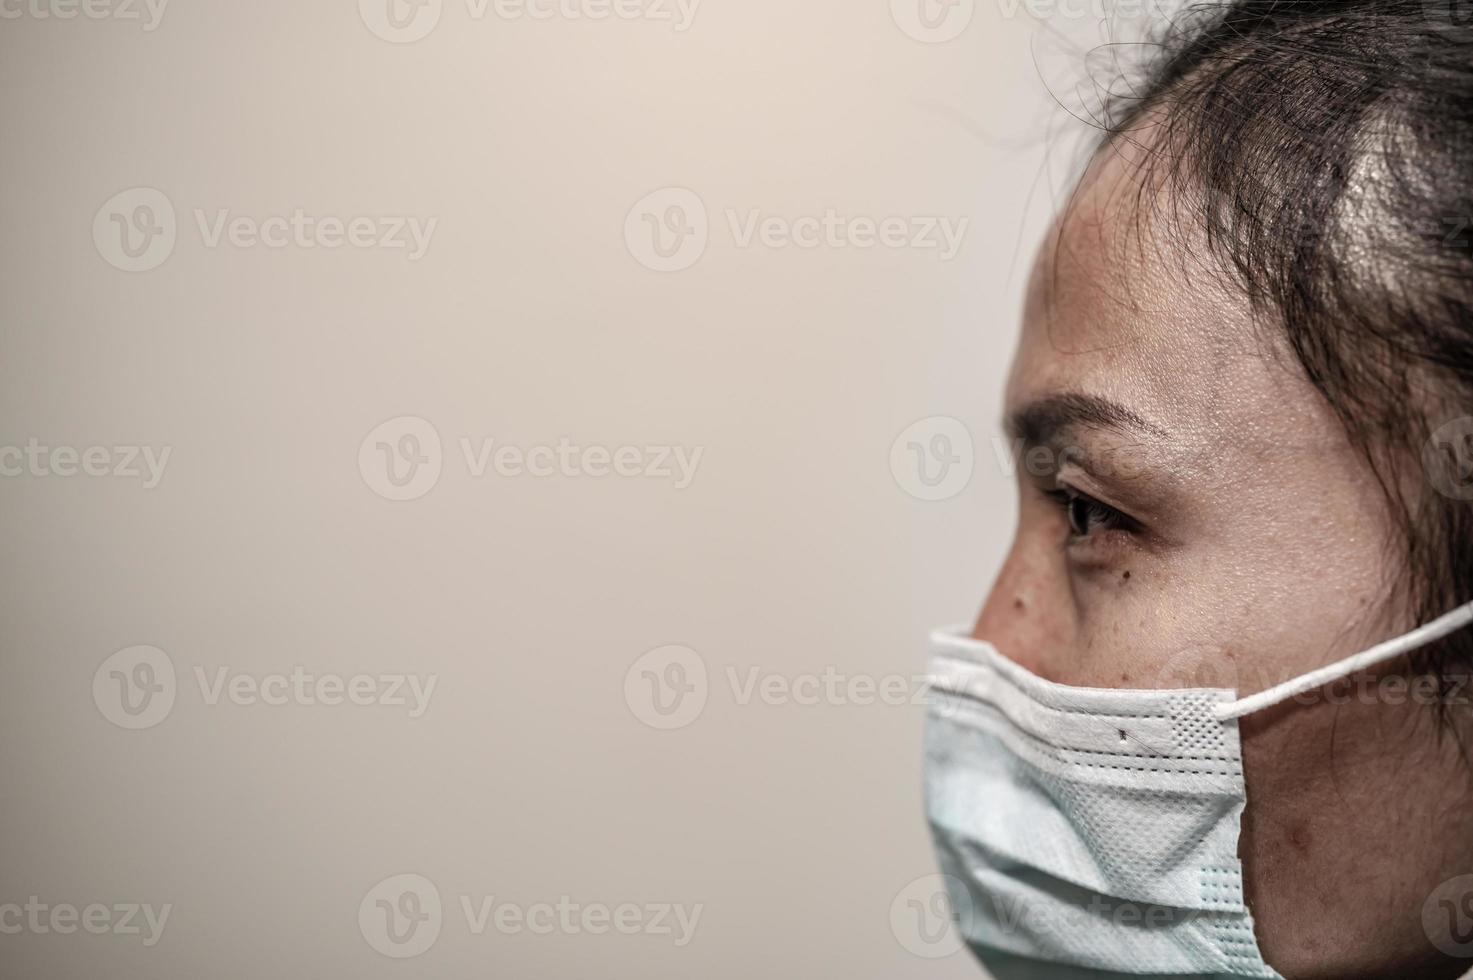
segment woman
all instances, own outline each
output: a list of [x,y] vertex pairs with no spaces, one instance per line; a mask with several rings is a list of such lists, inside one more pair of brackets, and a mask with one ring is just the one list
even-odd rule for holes
[[[938,698],[928,733],[928,807],[955,914],[972,947],[997,976],[1459,977],[1473,961],[1473,767],[1464,748],[1473,717],[1467,674],[1473,651],[1467,604],[1473,596],[1473,35],[1449,7],[1412,0],[1250,0],[1177,18],[1145,83],[1111,99],[1108,132],[1037,260],[1006,398],[1009,425],[1025,447],[1017,538],[973,629],[937,636]],[[1430,622],[1438,625],[1348,664],[1344,659]]]

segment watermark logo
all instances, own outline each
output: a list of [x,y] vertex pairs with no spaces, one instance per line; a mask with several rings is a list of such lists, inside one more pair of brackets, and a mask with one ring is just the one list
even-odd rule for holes
[[[329,672],[317,674],[298,664],[289,671],[256,674],[219,666],[210,671],[197,664],[191,670],[203,705],[213,707],[226,703],[241,707],[329,707],[350,706],[404,709],[410,719],[419,719],[427,711],[439,681],[439,675],[394,673],[345,675]],[[173,660],[157,647],[142,645],[123,649],[107,658],[94,673],[92,688],[94,702],[105,718],[123,728],[142,729],[157,725],[170,715],[180,689]]]
[[196,665],[193,672],[203,703],[213,707],[224,701],[243,707],[281,707],[286,705],[337,707],[342,705],[405,708],[410,719],[420,719],[428,708],[440,676],[434,673],[424,675],[395,673],[342,675],[334,673],[312,673],[299,664],[290,671],[257,675],[217,666],[212,677],[203,667]]
[[656,23],[669,23],[675,33],[685,33],[692,25],[702,0],[466,0],[468,10],[473,20],[482,20],[489,10],[499,19],[514,21],[526,19],[536,21],[604,21],[612,18],[625,21],[644,20]]
[[140,21],[143,32],[153,32],[160,24],[170,0],[0,0],[0,20],[15,20],[26,18],[41,20],[73,20],[79,17],[90,20]]
[[666,730],[687,727],[699,718],[712,694],[724,691],[732,704],[743,708],[756,704],[777,708],[900,706],[923,707],[937,702],[944,708],[947,702],[934,696],[932,678],[928,675],[850,673],[830,665],[817,672],[786,674],[751,665],[725,665],[716,684],[709,681],[706,664],[696,651],[684,646],[664,646],[643,654],[629,669],[624,680],[625,701],[635,717],[651,727]]
[[384,956],[395,958],[408,958],[421,955],[433,946],[441,932],[443,914],[440,894],[433,882],[420,874],[398,874],[380,881],[367,892],[360,903],[358,915],[360,932],[371,947]]
[[998,0],[999,13],[1005,20],[1015,20],[1022,14],[1039,21],[1056,20],[1078,21],[1085,20],[1103,25],[1111,25],[1113,31],[1118,32],[1121,25],[1129,21],[1141,21],[1161,13],[1161,0]]
[[922,696],[931,718],[947,721],[953,721],[959,718],[965,718],[968,712],[974,709],[975,704],[965,680],[943,673],[925,675],[923,681]]
[[376,36],[391,43],[401,44],[415,42],[429,35],[438,24],[442,13],[443,0],[359,0],[359,13],[366,27]]
[[542,901],[525,904],[501,900],[495,895],[478,896],[461,895],[460,903],[469,932],[475,936],[484,935],[489,928],[502,935],[602,935],[610,933],[670,937],[675,948],[684,948],[693,940],[704,904],[623,902],[613,905],[601,902],[580,902],[567,895],[559,896],[555,902]]
[[1473,251],[1473,218],[1465,216],[1441,216],[1441,223],[1445,231],[1442,240],[1442,247],[1455,251]]
[[1441,952],[1454,958],[1473,958],[1473,875],[1461,875],[1442,883],[1428,897],[1423,906],[1422,921],[1425,934],[1431,943]]
[[460,437],[459,444],[468,474],[475,479],[485,478],[490,471],[503,478],[531,477],[541,479],[556,477],[597,479],[609,476],[666,480],[677,490],[687,489],[694,481],[705,451],[703,446],[687,447],[683,445],[623,445],[615,447],[577,444],[568,437],[559,438],[559,443],[524,446],[484,437],[477,442],[468,437]]
[[636,718],[653,729],[672,730],[682,728],[694,722],[704,710],[709,693],[706,666],[702,658],[691,648],[678,645],[667,645],[646,652],[631,665],[625,676],[624,689],[626,703]]
[[1455,35],[1466,38],[1473,34],[1473,3],[1468,0],[1423,0],[1423,9],[1426,21],[1433,30],[1443,35]]
[[1052,477],[1069,464],[1079,465],[1098,475],[1107,475],[1129,480],[1139,479],[1153,472],[1201,472],[1205,467],[1200,450],[1185,444],[1150,450],[1146,447],[1130,443],[1096,448],[1092,453],[1077,445],[1058,447],[1046,445],[1027,445],[1023,439],[1004,440],[998,436],[991,440],[998,473],[1010,480],[1015,479],[1020,469],[1032,477]]
[[971,23],[975,13],[975,0],[890,0],[891,14],[898,27],[911,38],[924,43],[942,43],[953,40],[961,35]]
[[[935,253],[942,262],[950,262],[958,256],[970,224],[968,217],[892,214],[881,217],[840,213],[836,208],[796,215],[770,213],[760,208],[727,208],[721,210],[722,224],[734,249],[802,250],[885,249]],[[687,188],[669,187],[647,194],[627,212],[624,228],[625,248],[643,266],[658,272],[676,272],[691,268],[703,257],[714,229],[703,198]]]
[[[1457,672],[1408,676],[1399,672],[1389,674],[1363,669],[1290,696],[1291,703],[1307,707],[1325,704],[1336,706],[1367,705],[1436,707],[1465,706],[1472,702],[1469,674]],[[1231,648],[1213,645],[1188,646],[1174,653],[1159,666],[1154,683],[1145,686],[1157,690],[1225,690],[1238,697],[1264,691],[1296,678],[1300,672],[1290,665],[1268,665],[1252,658],[1240,661]]]
[[1447,421],[1431,434],[1423,453],[1424,468],[1433,487],[1442,495],[1456,500],[1473,500],[1473,417],[1464,416]]
[[[890,923],[892,934],[906,951],[918,957],[936,959],[953,955],[962,949],[964,943],[959,926],[971,913],[970,893],[960,880],[946,874],[934,873],[919,877],[907,885],[895,896],[890,908]],[[954,905],[960,895],[961,907]]]
[[[260,216],[235,213],[231,208],[192,208],[193,225],[204,249],[335,250],[346,248],[355,250],[402,251],[410,263],[420,261],[427,253],[438,226],[438,217],[358,214],[346,217],[311,212],[299,207],[287,213]],[[163,264],[175,250],[180,230],[173,204],[167,195],[155,188],[139,187],[119,192],[102,205],[93,218],[93,240],[100,255],[112,266],[128,272],[147,272]]]
[[[701,0],[464,0],[465,16],[472,22],[480,23],[489,17],[508,22],[529,21],[598,22],[615,19],[627,22],[639,20],[670,24],[673,31],[682,33],[690,29]],[[360,16],[370,31],[383,40],[399,44],[416,42],[429,35],[440,23],[444,0],[359,0]]]
[[32,894],[25,903],[11,902],[0,904],[0,934],[15,935],[26,933],[37,935],[54,934],[69,935],[80,930],[93,935],[142,936],[143,947],[153,947],[160,941],[173,908],[172,902],[156,907],[149,903],[91,903],[81,907],[67,902],[51,904]]
[[110,446],[96,445],[81,447],[65,445],[53,446],[42,444],[34,435],[23,445],[0,445],[0,477],[15,478],[27,475],[34,478],[71,478],[79,475],[140,480],[143,490],[155,489],[162,480],[172,452],[172,446]]
[[127,272],[145,272],[159,267],[171,256],[177,240],[177,224],[173,204],[163,192],[151,187],[135,187],[120,192],[108,199],[96,212],[93,223],[93,241],[101,257],[114,267]]
[[122,728],[137,730],[153,727],[163,721],[171,712],[177,693],[177,682],[173,663],[167,654],[159,648],[147,645],[137,645],[117,651],[102,662],[94,674],[92,688],[94,702],[105,719]]
[[384,422],[371,431],[360,444],[358,459],[360,473],[367,486],[381,497],[394,501],[415,500],[429,493],[438,482],[442,471],[443,455],[439,433],[429,421],[415,416],[402,416]]
[[[493,933],[500,935],[638,935],[669,937],[678,949],[691,943],[705,906],[701,903],[623,902],[615,904],[579,901],[564,893],[553,901],[515,902],[493,894],[461,894],[456,896],[468,934],[478,937]],[[359,904],[359,930],[370,946],[385,956],[405,959],[423,954],[437,941],[446,919],[439,890],[428,878],[417,874],[399,874],[385,879],[370,889]]]
[[658,272],[682,271],[694,265],[704,255],[709,239],[709,218],[703,201],[695,192],[681,187],[667,187],[650,193],[638,201],[627,214],[624,227],[625,244],[631,255],[645,267]]
[[885,248],[891,250],[934,251],[942,262],[952,261],[959,253],[970,223],[970,218],[927,215],[890,215],[880,218],[863,215],[845,215],[830,207],[821,213],[794,216],[771,214],[752,208],[743,211],[729,208],[723,213],[736,248],[745,249],[758,245],[773,250],[793,248],[808,250],[824,248],[832,250]]
[[[474,438],[462,435],[457,442],[467,477],[477,480],[493,478],[572,479],[642,479],[668,482],[676,491],[691,487],[704,457],[705,447],[663,444],[583,445],[564,435],[555,443],[524,445],[488,437]],[[378,425],[359,446],[359,473],[372,491],[389,500],[412,500],[424,496],[436,485],[442,473],[444,460],[439,433],[426,419],[406,415]]]
[[408,262],[417,262],[427,254],[438,225],[438,218],[407,215],[355,215],[346,217],[310,213],[299,207],[289,213],[261,216],[234,214],[230,208],[205,209],[194,208],[193,216],[204,247],[212,250],[227,245],[239,249],[262,247],[272,250],[296,249],[303,250],[349,248],[359,250],[405,251]]
[[934,416],[921,420],[906,428],[893,442],[890,453],[891,473],[902,490],[916,499],[933,502],[949,499],[961,493],[970,482],[974,468],[974,449],[970,433],[964,423],[948,416]]

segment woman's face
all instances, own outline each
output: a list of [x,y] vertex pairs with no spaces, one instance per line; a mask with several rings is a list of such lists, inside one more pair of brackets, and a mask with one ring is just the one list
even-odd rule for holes
[[[1065,684],[1110,687],[1229,687],[1248,694],[1360,650],[1414,624],[1387,607],[1387,595],[1405,571],[1389,560],[1392,528],[1377,480],[1285,346],[1250,322],[1247,299],[1210,266],[1203,242],[1156,234],[1148,212],[1139,211],[1135,171],[1116,154],[1101,154],[1036,264],[1005,403],[1012,437],[1020,443],[1020,510],[1017,537],[973,631],[1040,676]],[[1428,690],[1382,674],[1244,719],[1242,726],[1248,797],[1240,849],[1262,952],[1288,978],[1395,974],[1414,965],[1422,976],[1455,975],[1468,964],[1443,957],[1429,942],[1422,922],[1423,903],[1441,881],[1473,870],[1473,819],[1468,772],[1453,738],[1440,736]]]

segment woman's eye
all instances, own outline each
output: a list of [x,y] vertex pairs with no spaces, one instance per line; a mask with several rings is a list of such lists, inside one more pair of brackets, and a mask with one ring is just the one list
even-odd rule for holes
[[1056,501],[1064,511],[1072,535],[1076,537],[1087,537],[1097,530],[1130,529],[1132,522],[1121,512],[1088,496],[1070,489],[1048,491],[1048,496]]

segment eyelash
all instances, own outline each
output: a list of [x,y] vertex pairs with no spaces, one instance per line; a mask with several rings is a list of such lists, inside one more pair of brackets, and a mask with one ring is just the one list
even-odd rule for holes
[[1079,491],[1066,487],[1045,491],[1045,495],[1060,507],[1069,525],[1071,536],[1076,539],[1088,538],[1097,530],[1131,532],[1137,529],[1136,523],[1125,514]]

